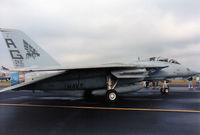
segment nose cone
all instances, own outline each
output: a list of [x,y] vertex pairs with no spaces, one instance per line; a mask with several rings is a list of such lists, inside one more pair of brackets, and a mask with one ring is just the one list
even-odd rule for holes
[[190,70],[189,72],[188,70],[188,74],[191,76],[194,76],[200,74],[200,72],[194,71],[195,70]]
[[200,72],[194,71],[196,70],[192,70],[189,68],[185,68],[185,76],[192,77],[190,76],[194,76],[200,74]]
[[193,71],[194,76],[195,75],[199,75],[200,73],[200,72]]

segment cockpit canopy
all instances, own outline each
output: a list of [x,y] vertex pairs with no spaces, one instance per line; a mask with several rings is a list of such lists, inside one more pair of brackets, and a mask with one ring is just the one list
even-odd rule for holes
[[160,57],[152,57],[148,59],[151,61],[159,61],[171,63],[177,64],[181,64],[180,63],[173,59],[166,58]]

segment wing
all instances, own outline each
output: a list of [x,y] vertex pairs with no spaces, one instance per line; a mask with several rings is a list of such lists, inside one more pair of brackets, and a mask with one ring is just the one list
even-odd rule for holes
[[66,67],[50,68],[31,69],[23,70],[16,70],[16,71],[33,72],[51,71],[62,71],[79,70],[88,70],[97,69],[101,70],[102,69],[109,70],[116,78],[123,79],[137,79],[137,78],[141,79],[147,77],[149,77],[148,74],[151,73],[155,72],[164,68],[168,67],[169,66],[161,65],[147,65],[145,64],[141,65],[137,64],[135,65],[127,64],[129,65],[121,64],[119,65],[103,65],[99,66],[85,67],[77,67],[79,68],[74,67],[70,68]]
[[138,68],[142,69],[144,68],[148,70],[153,69],[157,70],[158,69],[162,69],[167,67],[169,66],[157,65],[140,65],[125,64],[121,65],[102,65],[98,66],[84,67],[58,67],[42,68],[26,69],[16,69],[11,71],[16,72],[22,71],[25,72],[34,72],[49,71],[62,71],[77,70],[92,69],[103,69],[118,70],[123,69]]

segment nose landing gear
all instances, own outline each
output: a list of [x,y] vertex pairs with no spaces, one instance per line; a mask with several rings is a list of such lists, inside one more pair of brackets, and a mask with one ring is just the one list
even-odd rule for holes
[[166,80],[165,80],[162,87],[161,86],[160,91],[162,95],[166,95],[167,94],[168,96],[169,91],[169,87]]

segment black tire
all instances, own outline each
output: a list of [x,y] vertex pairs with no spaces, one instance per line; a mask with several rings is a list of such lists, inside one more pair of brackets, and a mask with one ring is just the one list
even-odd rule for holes
[[165,88],[164,91],[164,93],[168,95],[169,91],[169,88]]
[[160,88],[160,92],[163,96],[164,94],[164,89],[162,88]]
[[92,95],[92,91],[85,91],[84,93],[84,97],[86,101],[90,101],[93,100],[94,96]]
[[169,91],[169,88],[160,88],[160,91],[162,95],[168,95]]
[[108,90],[106,93],[106,101],[110,103],[113,103],[117,101],[118,99],[118,93],[114,90]]

